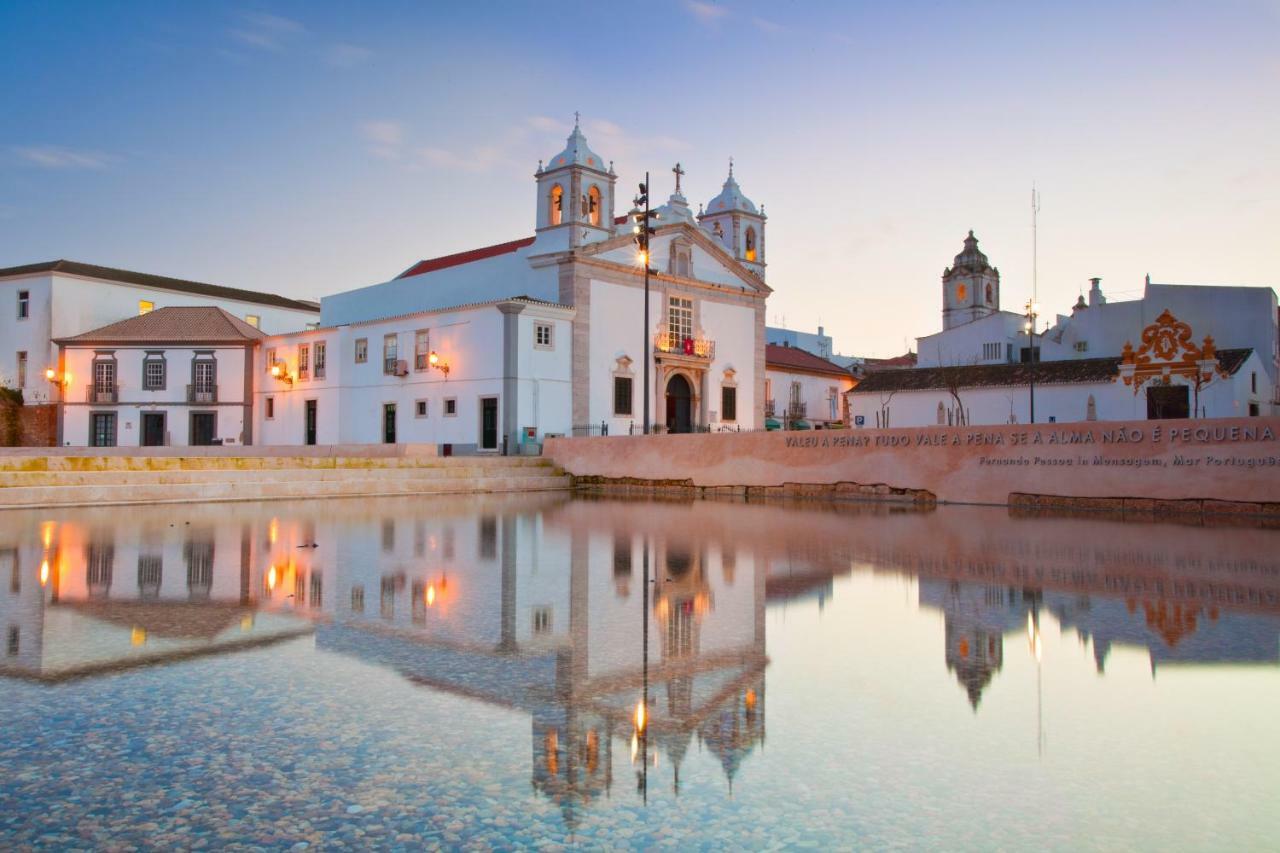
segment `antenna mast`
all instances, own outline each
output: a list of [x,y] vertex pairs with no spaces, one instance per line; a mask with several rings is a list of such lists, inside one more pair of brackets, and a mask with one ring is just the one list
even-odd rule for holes
[[1037,219],[1040,208],[1039,195],[1033,180],[1031,197],[1033,252],[1033,287],[1032,304],[1038,304],[1038,260]]

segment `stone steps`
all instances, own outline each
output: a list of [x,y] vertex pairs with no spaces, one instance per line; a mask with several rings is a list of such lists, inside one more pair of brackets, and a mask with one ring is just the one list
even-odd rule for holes
[[549,469],[546,473],[516,473],[478,477],[355,477],[320,479],[247,478],[179,483],[16,486],[0,490],[0,509],[28,508],[42,506],[67,506],[291,499],[312,499],[332,497],[521,492],[563,490],[571,488],[572,478]]

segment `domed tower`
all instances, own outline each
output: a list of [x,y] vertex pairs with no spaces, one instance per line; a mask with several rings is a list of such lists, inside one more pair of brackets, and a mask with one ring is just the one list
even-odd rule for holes
[[610,163],[607,167],[604,160],[589,148],[575,114],[575,125],[567,140],[566,148],[544,164],[540,161],[535,177],[537,182],[536,246],[538,252],[564,251],[614,236],[614,201],[616,176]]
[[954,258],[953,266],[944,270],[942,281],[944,293],[943,304],[943,320],[944,330],[968,323],[999,311],[1000,307],[999,292],[1000,282],[998,269],[990,265],[986,256],[978,248],[978,241],[971,229],[964,243],[963,251]]
[[744,195],[735,179],[732,158],[729,164],[729,173],[720,193],[707,204],[705,210],[698,217],[699,224],[734,257],[763,280],[765,276],[765,225],[767,217],[759,208]]

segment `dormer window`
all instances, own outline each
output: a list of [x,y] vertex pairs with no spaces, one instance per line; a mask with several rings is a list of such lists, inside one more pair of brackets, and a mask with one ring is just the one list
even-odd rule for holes
[[556,184],[551,189],[549,201],[549,224],[553,226],[560,225],[562,221],[563,203],[563,197],[564,191],[562,185]]
[[748,227],[745,232],[744,247],[744,259],[750,262],[754,262],[757,258],[756,235],[753,227]]
[[599,188],[595,185],[592,185],[589,190],[588,195],[587,211],[590,224],[598,227],[601,223],[601,196]]

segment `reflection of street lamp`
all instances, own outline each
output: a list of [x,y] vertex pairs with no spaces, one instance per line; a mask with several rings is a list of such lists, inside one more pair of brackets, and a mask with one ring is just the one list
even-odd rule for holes
[[1043,754],[1044,737],[1043,730],[1042,695],[1042,668],[1041,668],[1043,649],[1042,637],[1038,619],[1038,610],[1034,609],[1028,612],[1028,640],[1030,653],[1036,663],[1037,679],[1037,750],[1039,755]]
[[658,214],[650,209],[649,190],[650,174],[646,171],[645,182],[639,185],[639,193],[634,200],[634,207],[628,214],[633,223],[634,238],[639,248],[637,259],[644,269],[643,350],[644,369],[643,376],[643,434],[648,434],[650,429],[650,363],[652,359],[649,298],[651,266],[650,237],[656,232],[649,222],[658,218]]
[[1038,359],[1038,350],[1035,343],[1036,331],[1036,324],[1041,307],[1033,301],[1029,301],[1026,305],[1026,321],[1023,327],[1022,333],[1027,335],[1029,340],[1029,362],[1031,366],[1029,373],[1030,407],[1030,423],[1035,424],[1034,393],[1034,367]]

